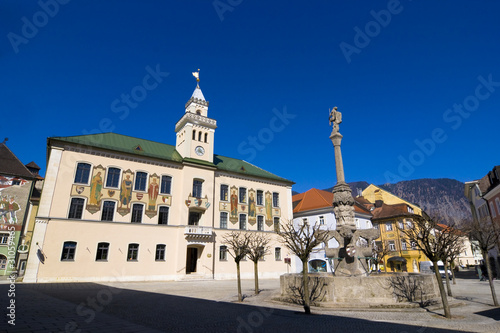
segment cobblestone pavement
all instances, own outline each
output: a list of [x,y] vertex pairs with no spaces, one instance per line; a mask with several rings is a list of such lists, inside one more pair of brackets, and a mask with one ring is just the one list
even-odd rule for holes
[[[15,297],[8,297],[9,284],[0,284],[0,305],[3,310],[0,325],[0,332],[240,332],[244,333],[263,332],[354,332],[366,331],[371,332],[425,333],[432,332],[500,332],[500,308],[493,307],[488,283],[472,279],[457,279],[457,284],[452,286],[455,298],[451,301],[459,306],[450,309],[454,318],[450,320],[444,318],[440,309],[416,309],[366,310],[313,308],[313,315],[304,315],[301,307],[276,302],[271,299],[279,292],[279,280],[260,280],[261,294],[254,296],[253,280],[243,280],[243,292],[246,296],[243,303],[236,303],[236,281],[140,282],[32,284],[16,283],[15,288]],[[9,325],[7,314],[10,299],[15,299],[15,326]],[[500,291],[500,281],[495,281],[495,288]]]

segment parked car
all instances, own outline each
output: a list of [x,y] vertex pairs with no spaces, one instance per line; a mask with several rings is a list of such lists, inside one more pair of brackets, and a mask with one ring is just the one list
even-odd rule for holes
[[[443,279],[446,278],[444,266],[444,263],[441,261],[439,261],[437,262],[438,266],[438,270],[441,275],[441,276]],[[452,274],[449,268],[448,271],[448,276],[451,281],[452,278]],[[434,267],[432,262],[430,262],[431,269],[434,273]]]

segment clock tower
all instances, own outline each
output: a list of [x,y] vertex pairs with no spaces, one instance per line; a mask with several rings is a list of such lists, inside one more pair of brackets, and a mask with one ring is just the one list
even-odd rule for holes
[[199,71],[193,73],[197,80],[197,85],[191,97],[187,102],[185,106],[185,113],[182,118],[178,121],[175,127],[176,137],[176,149],[183,158],[193,158],[213,163],[214,145],[214,135],[216,127],[216,120],[208,118],[208,103],[205,99],[199,85]]

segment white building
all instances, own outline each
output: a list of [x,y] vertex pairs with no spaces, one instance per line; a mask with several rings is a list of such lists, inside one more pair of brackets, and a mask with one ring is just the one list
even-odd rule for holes
[[[283,219],[292,219],[291,188],[293,183],[242,160],[214,154],[214,140],[217,121],[208,117],[208,105],[198,85],[187,104],[180,120],[175,124],[176,146],[112,133],[66,137],[51,137],[47,142],[48,160],[46,178],[35,225],[24,282],[129,280],[128,281],[195,279],[200,278],[222,279],[236,277],[236,266],[223,243],[223,236],[233,230],[269,234],[272,238],[272,253],[259,263],[260,276],[265,278],[276,277],[287,272],[288,266],[282,258],[285,253],[273,229]],[[241,264],[242,278],[253,278],[253,263],[248,261]]]
[[[333,210],[333,193],[313,188],[303,193],[297,194],[292,197],[294,225],[301,225],[305,222],[311,226],[318,224],[325,230],[336,230],[336,219]],[[323,246],[317,248],[310,256],[309,261],[309,272],[332,272],[333,270],[328,260]],[[372,228],[371,219],[372,215],[368,209],[354,198],[355,220],[357,229],[367,229]],[[302,262],[295,256],[294,261],[293,272],[302,272]],[[339,246],[338,242],[333,238],[328,242],[328,247],[335,248]]]

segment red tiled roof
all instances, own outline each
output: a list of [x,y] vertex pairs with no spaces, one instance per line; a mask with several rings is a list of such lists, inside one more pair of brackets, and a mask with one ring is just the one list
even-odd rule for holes
[[404,203],[398,204],[390,205],[383,203],[382,206],[374,208],[372,211],[373,216],[373,220],[401,216],[408,216],[415,215],[409,212],[408,211],[408,205]]
[[[334,196],[332,192],[317,189],[313,188],[305,192],[297,194],[292,196],[292,200],[294,208],[293,211],[294,213],[308,211],[316,209],[327,208],[332,207],[333,200]],[[357,201],[360,198],[354,198],[355,202],[354,209],[355,207],[355,212],[367,214],[370,214],[370,211],[364,207],[362,203]]]

